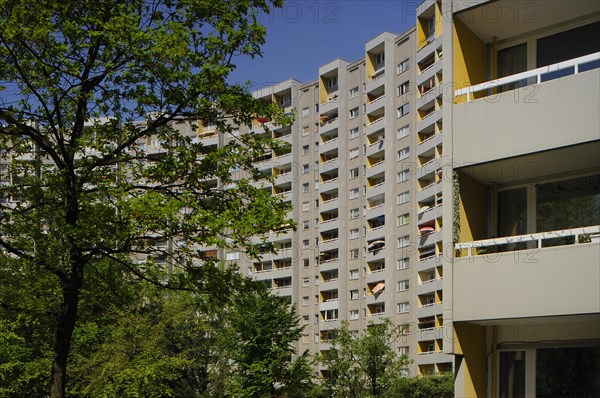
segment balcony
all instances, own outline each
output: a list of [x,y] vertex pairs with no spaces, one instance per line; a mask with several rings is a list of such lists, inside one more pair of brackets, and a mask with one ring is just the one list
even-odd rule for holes
[[339,96],[338,91],[335,91],[328,95],[324,102],[320,105],[320,112],[325,113],[331,112],[333,111],[337,111],[338,106],[339,102]]
[[[563,147],[583,142],[597,140],[600,129],[600,119],[596,116],[600,105],[598,89],[600,85],[600,73],[596,70],[581,72],[581,66],[591,62],[600,62],[600,52],[592,55],[574,59],[459,90],[454,95],[466,97],[469,101],[454,106],[454,162],[461,164],[486,162],[511,156]],[[495,95],[493,101],[488,98],[472,98],[478,94],[486,95],[491,88],[513,82],[520,82],[530,78],[536,79],[534,85]],[[543,75],[562,70],[573,70],[572,74],[549,81],[544,81]]]
[[328,113],[322,113],[320,117],[320,132],[322,133],[339,128],[339,119],[337,109]]
[[[472,321],[489,319],[535,317],[595,313],[600,312],[600,290],[597,285],[600,277],[600,226],[596,226],[460,243],[456,245],[456,249],[466,252],[465,256],[456,258],[453,267],[453,321]],[[557,239],[566,244],[558,246],[554,245]],[[544,244],[552,240],[553,246],[549,247]],[[520,246],[526,245],[527,249],[517,250]],[[505,252],[499,251],[504,246]]]
[[382,86],[382,88],[372,93],[368,94],[368,101],[366,105],[366,113],[369,114],[373,113],[377,111],[382,112],[385,105],[385,96],[384,91]]
[[384,129],[385,125],[385,115],[381,115],[377,117],[369,120],[368,120],[365,131],[367,135],[370,135],[374,133]]

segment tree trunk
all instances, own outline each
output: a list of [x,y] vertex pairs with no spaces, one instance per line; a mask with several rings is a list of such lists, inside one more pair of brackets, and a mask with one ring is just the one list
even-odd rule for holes
[[83,279],[83,265],[80,263],[73,263],[72,270],[69,280],[63,287],[63,302],[61,311],[59,315],[55,340],[54,351],[54,356],[51,373],[51,380],[52,384],[50,398],[65,398],[65,392],[67,361],[71,346],[73,332],[75,328],[77,316],[77,309],[79,298],[79,294]]

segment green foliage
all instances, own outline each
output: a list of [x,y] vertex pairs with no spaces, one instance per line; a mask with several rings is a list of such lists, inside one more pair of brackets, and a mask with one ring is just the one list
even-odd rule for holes
[[295,350],[293,346],[300,338],[303,328],[299,324],[299,318],[295,313],[295,309],[282,302],[279,297],[271,294],[261,283],[257,283],[254,291],[243,293],[236,298],[229,328],[224,336],[228,342],[235,342],[235,344],[228,343],[228,350],[233,366],[227,381],[227,389],[233,397],[275,397],[287,391],[292,396],[297,396],[303,389],[312,386],[310,362],[306,354],[301,355],[294,359]]
[[348,323],[344,322],[340,328],[336,329],[331,340],[331,349],[321,356],[320,361],[327,369],[326,376],[322,388],[324,396],[346,398],[389,396],[388,390],[395,380],[403,378],[403,369],[410,362],[406,356],[398,357],[393,350],[393,343],[402,336],[403,326],[394,326],[390,319],[384,318],[380,324],[369,324],[366,333],[354,338],[348,327]]
[[397,378],[388,391],[388,396],[393,397],[428,398],[454,398],[454,376],[450,373],[437,376],[427,376],[412,378]]
[[[65,396],[66,368],[73,338],[97,340],[102,332],[116,333],[115,339],[123,338],[115,325],[126,331],[136,325],[107,315],[132,299],[131,283],[144,281],[168,288],[224,297],[231,292],[223,287],[233,274],[197,249],[202,247],[239,248],[255,255],[256,249],[248,238],[286,225],[287,205],[252,184],[263,177],[251,161],[271,149],[285,150],[288,145],[261,135],[249,134],[233,139],[221,149],[194,142],[197,121],[217,127],[222,134],[231,134],[234,125],[249,124],[257,113],[286,124],[290,121],[277,106],[254,100],[245,87],[227,84],[228,75],[235,67],[235,56],[259,56],[265,30],[258,22],[257,15],[283,3],[279,0],[186,1],[80,0],[40,2],[0,0],[0,67],[3,83],[0,92],[0,222],[0,309],[2,340],[10,346],[0,360],[2,387],[15,397],[22,391],[60,397]],[[184,366],[180,359],[161,362],[157,356],[154,368],[129,368],[120,375],[122,384],[164,383],[156,375],[162,372],[167,380],[172,369]],[[52,364],[51,381],[39,382],[42,366],[50,370],[49,359]],[[240,167],[240,180],[234,180],[230,169]],[[154,150],[148,150],[147,142],[161,142]],[[164,250],[162,241],[181,250]],[[165,278],[165,264],[175,273]],[[78,321],[85,330],[84,336],[75,328]]]

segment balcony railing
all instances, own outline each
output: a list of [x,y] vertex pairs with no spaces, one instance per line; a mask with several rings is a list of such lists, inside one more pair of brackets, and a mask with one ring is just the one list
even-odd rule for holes
[[550,239],[574,237],[574,242],[564,241],[563,245],[585,243],[600,243],[600,225],[594,226],[555,231],[544,232],[531,234],[489,239],[470,242],[457,243],[454,247],[458,250],[467,250],[467,257],[472,257],[476,255],[478,250],[473,251],[473,248],[488,252],[486,251],[493,249],[500,245],[516,244],[521,243],[529,243],[526,249],[539,249],[543,247],[543,242]]
[[491,89],[497,87],[512,83],[520,82],[531,78],[535,78],[537,84],[541,83],[544,75],[571,68],[573,68],[573,74],[578,74],[581,65],[600,61],[600,52],[553,64],[494,80],[482,83],[455,91],[455,97],[467,95],[467,101],[470,101],[473,94]]

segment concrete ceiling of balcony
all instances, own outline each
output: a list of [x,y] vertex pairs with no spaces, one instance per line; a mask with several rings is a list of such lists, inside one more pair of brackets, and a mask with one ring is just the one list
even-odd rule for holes
[[600,11],[600,1],[594,0],[572,0],[568,1],[554,0],[519,1],[509,0],[499,0],[461,11],[455,14],[463,22],[486,43],[491,43],[496,36],[500,40],[516,37],[534,31],[546,29],[557,24],[587,16],[599,15]]
[[487,163],[483,163],[456,169],[487,185],[496,184],[501,184],[518,181],[519,182],[536,181],[543,178],[555,176],[567,175],[577,172],[600,172],[600,140],[566,147],[509,158]]

